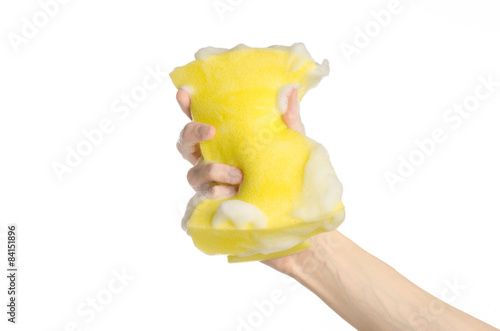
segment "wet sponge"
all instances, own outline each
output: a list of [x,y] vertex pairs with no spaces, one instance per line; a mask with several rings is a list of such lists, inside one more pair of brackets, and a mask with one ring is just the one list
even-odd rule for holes
[[191,92],[191,112],[194,121],[211,124],[217,130],[214,138],[200,144],[201,152],[205,162],[218,162],[241,168],[244,178],[237,195],[229,199],[211,200],[198,196],[190,201],[183,222],[184,228],[191,237],[196,247],[208,254],[226,254],[229,262],[264,260],[290,254],[310,247],[310,236],[337,228],[344,219],[344,207],[341,201],[342,187],[331,165],[327,151],[323,146],[298,132],[287,128],[281,118],[290,89],[297,87],[299,100],[330,71],[326,60],[320,65],[313,60],[303,44],[299,43],[291,46],[272,46],[268,48],[251,48],[241,44],[232,49],[206,48],[199,50],[195,56],[196,60],[174,70],[169,76],[177,88],[184,87]]

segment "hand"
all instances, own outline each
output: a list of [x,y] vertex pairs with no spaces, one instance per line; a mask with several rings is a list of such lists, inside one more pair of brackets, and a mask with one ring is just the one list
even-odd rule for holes
[[[196,122],[189,122],[181,132],[177,145],[178,150],[184,158],[194,165],[188,172],[187,177],[188,182],[198,194],[202,194],[211,199],[219,199],[232,197],[237,194],[239,186],[243,179],[243,175],[240,169],[219,163],[204,163],[200,151],[199,143],[211,139],[215,134],[215,128],[207,124]],[[282,116],[283,120],[288,127],[304,134],[305,130],[300,118],[298,97],[296,87],[289,91],[287,109]],[[303,258],[303,251],[290,255],[268,260],[261,262],[277,270],[286,274],[290,274],[298,259]],[[192,120],[190,106],[191,102],[189,92],[181,87],[177,93],[176,98],[183,112]],[[230,185],[212,185],[216,182]]]
[[[208,163],[204,162],[201,156],[199,143],[211,139],[215,134],[215,128],[210,125],[198,122],[190,122],[182,130],[177,143],[177,148],[184,158],[194,165],[188,172],[187,177],[188,182],[199,195],[203,195],[210,199],[220,199],[235,196],[243,178],[242,170],[223,164],[214,162]],[[187,90],[180,88],[177,93],[176,97],[179,104],[184,113],[192,120],[190,106],[190,96]],[[230,185],[212,185],[216,182]]]

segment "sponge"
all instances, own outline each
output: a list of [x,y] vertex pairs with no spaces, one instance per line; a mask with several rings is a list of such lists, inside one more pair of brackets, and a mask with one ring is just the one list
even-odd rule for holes
[[191,92],[191,112],[193,120],[215,126],[216,133],[213,138],[199,144],[204,162],[217,162],[240,168],[244,175],[237,194],[229,199],[212,200],[198,196],[189,202],[183,221],[183,226],[197,248],[209,255],[223,254],[228,256],[228,262],[238,262],[264,260],[291,254],[310,247],[310,237],[319,233],[336,229],[344,221],[345,213],[341,200],[342,187],[331,164],[327,151],[322,145],[294,130],[287,128],[281,117],[286,109],[288,96],[292,87],[297,89],[299,100],[329,72],[328,62],[316,63],[301,42],[290,46],[273,46],[266,48],[253,48],[242,45],[227,49],[209,47],[201,49],[195,54],[195,60],[171,72],[170,77],[177,88],[185,88]]

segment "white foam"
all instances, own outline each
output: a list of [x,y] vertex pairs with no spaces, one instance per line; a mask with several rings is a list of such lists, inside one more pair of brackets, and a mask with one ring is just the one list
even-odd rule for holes
[[183,89],[187,91],[190,96],[193,95],[194,90],[192,86],[186,85],[182,85],[178,88],[181,89]]
[[310,89],[318,85],[322,78],[329,75],[330,69],[328,60],[324,59],[321,64],[314,67],[308,74],[306,78],[307,80],[308,89]]
[[220,54],[228,51],[228,49],[224,48],[209,47],[205,47],[198,50],[195,54],[195,59],[198,60],[206,60],[209,56]]
[[[303,43],[295,43],[290,46],[275,45],[264,48],[256,48],[250,47],[244,44],[239,44],[232,48],[225,48],[211,47],[211,46],[199,49],[195,54],[195,60],[205,60],[211,56],[221,54],[227,52],[251,49],[273,49],[288,52],[292,55],[289,65],[289,70],[293,72],[301,68],[304,63],[308,61],[315,62]],[[328,61],[324,60],[320,66],[318,63],[319,70],[316,70],[315,76],[321,73],[321,77],[327,76],[329,72]]]
[[249,224],[253,224],[256,229],[264,229],[267,225],[267,217],[257,206],[237,199],[227,200],[220,204],[212,220],[212,227],[217,228],[227,221],[230,221],[236,228],[241,229],[245,228]]
[[280,236],[271,238],[266,240],[261,238],[259,241],[260,244],[256,248],[252,247],[248,247],[246,252],[235,256],[244,257],[252,255],[259,253],[264,254],[269,254],[286,250],[291,248],[305,241],[304,239],[298,235],[293,235],[280,234]]
[[343,190],[342,185],[338,179],[334,170],[330,162],[327,150],[320,144],[311,140],[312,147],[309,159],[305,166],[302,190],[301,195],[298,201],[299,206],[292,213],[292,215],[300,218],[305,221],[313,221],[318,218],[332,212],[335,207],[340,203]]
[[[278,111],[283,115],[286,111],[288,107],[288,100],[290,95],[293,88],[299,88],[299,84],[293,83],[295,84],[287,84],[280,88],[279,92],[278,90],[277,105]],[[296,102],[299,103],[298,99]],[[300,103],[298,106],[299,107]]]
[[197,205],[207,198],[206,194],[205,194],[200,191],[195,194],[189,201],[186,207],[186,210],[181,222],[181,226],[183,230],[187,232],[187,226],[188,222],[192,215]]

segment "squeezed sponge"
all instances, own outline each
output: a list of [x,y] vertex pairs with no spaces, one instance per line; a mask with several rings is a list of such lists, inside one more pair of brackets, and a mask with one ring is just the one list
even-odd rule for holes
[[294,253],[310,247],[310,237],[319,233],[333,230],[339,226],[345,217],[344,207],[341,201],[342,187],[330,162],[327,151],[323,146],[302,134],[287,127],[280,116],[286,111],[288,97],[292,88],[297,88],[299,100],[330,71],[326,60],[320,65],[313,60],[303,44],[299,43],[291,46],[272,46],[268,48],[251,48],[244,45],[239,45],[230,50],[210,47],[199,50],[195,55],[196,60],[174,70],[170,76],[176,88],[185,87],[191,93],[191,113],[194,121],[206,123],[215,127],[216,133],[213,138],[200,144],[201,153],[205,162],[219,162],[240,168],[245,176],[236,196],[228,199],[212,200],[197,196],[190,201],[182,224],[198,249],[210,255],[227,254],[229,262],[264,260]]

